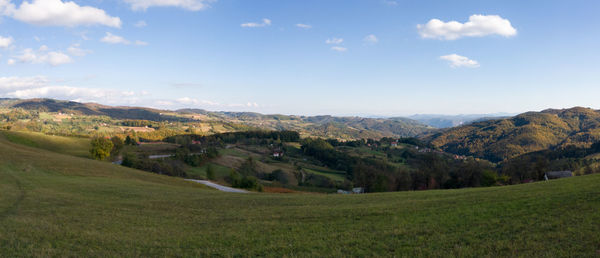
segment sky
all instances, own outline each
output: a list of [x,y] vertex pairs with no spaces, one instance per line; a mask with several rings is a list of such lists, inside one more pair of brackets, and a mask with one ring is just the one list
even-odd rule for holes
[[0,98],[51,98],[115,105],[142,106],[168,109],[197,108],[218,111],[243,111],[303,115],[357,115],[402,116],[414,114],[476,114],[506,112],[511,113],[578,106],[600,109],[600,14],[600,1],[506,0],[440,1],[426,0],[153,0],[26,0],[0,0]]

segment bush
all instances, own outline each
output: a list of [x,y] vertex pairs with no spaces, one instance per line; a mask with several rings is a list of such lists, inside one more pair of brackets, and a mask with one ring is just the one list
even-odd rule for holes
[[257,178],[253,176],[243,176],[239,173],[233,170],[232,170],[229,175],[228,179],[232,186],[232,187],[246,189],[256,189],[254,190],[262,191],[262,185],[259,184]]
[[486,187],[495,185],[497,181],[497,173],[491,170],[485,170],[482,172],[481,179],[481,186],[482,186]]
[[209,164],[207,167],[206,173],[207,175],[207,179],[212,180],[214,180],[215,176],[214,170],[213,166]]
[[109,139],[102,137],[99,137],[92,139],[90,153],[92,157],[93,158],[97,160],[104,160],[110,156],[114,146],[112,141]]

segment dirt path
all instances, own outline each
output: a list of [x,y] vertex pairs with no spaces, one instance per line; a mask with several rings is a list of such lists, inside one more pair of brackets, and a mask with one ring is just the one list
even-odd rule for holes
[[224,192],[237,193],[249,193],[249,191],[244,190],[230,187],[224,186],[205,180],[186,179],[184,180],[198,183],[203,184],[207,186],[211,187]]

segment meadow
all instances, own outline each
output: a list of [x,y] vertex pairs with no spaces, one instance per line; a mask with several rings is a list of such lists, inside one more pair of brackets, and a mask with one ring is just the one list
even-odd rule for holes
[[112,164],[44,150],[22,141],[9,141],[6,134],[0,135],[0,257],[30,256],[126,256],[337,256],[568,256],[591,257],[600,255],[600,174],[537,183],[498,187],[353,195],[302,194],[271,194],[263,193],[241,194],[221,193],[184,180],[130,169]]

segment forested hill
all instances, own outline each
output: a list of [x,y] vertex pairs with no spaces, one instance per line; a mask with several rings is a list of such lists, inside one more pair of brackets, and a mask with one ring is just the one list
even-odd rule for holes
[[471,155],[497,162],[529,152],[569,146],[587,147],[600,140],[600,111],[587,108],[576,107],[568,109],[550,109],[539,112],[528,112],[510,118],[478,122],[445,130],[427,137],[432,144],[448,152],[464,155]]
[[11,109],[18,109],[41,112],[58,112],[70,114],[92,116],[104,116],[118,120],[122,119],[131,120],[145,120],[159,122],[167,121],[172,122],[182,122],[184,127],[193,126],[198,123],[210,123],[212,133],[253,129],[274,130],[294,130],[305,136],[312,136],[342,139],[364,139],[369,138],[378,139],[384,137],[411,137],[430,132],[433,128],[411,119],[405,118],[382,119],[354,117],[314,116],[267,115],[250,112],[228,112],[208,111],[200,109],[162,110],[140,107],[119,107],[107,106],[94,103],[82,103],[70,101],[64,101],[49,99],[32,99],[28,100],[10,99],[0,99],[0,108]]

